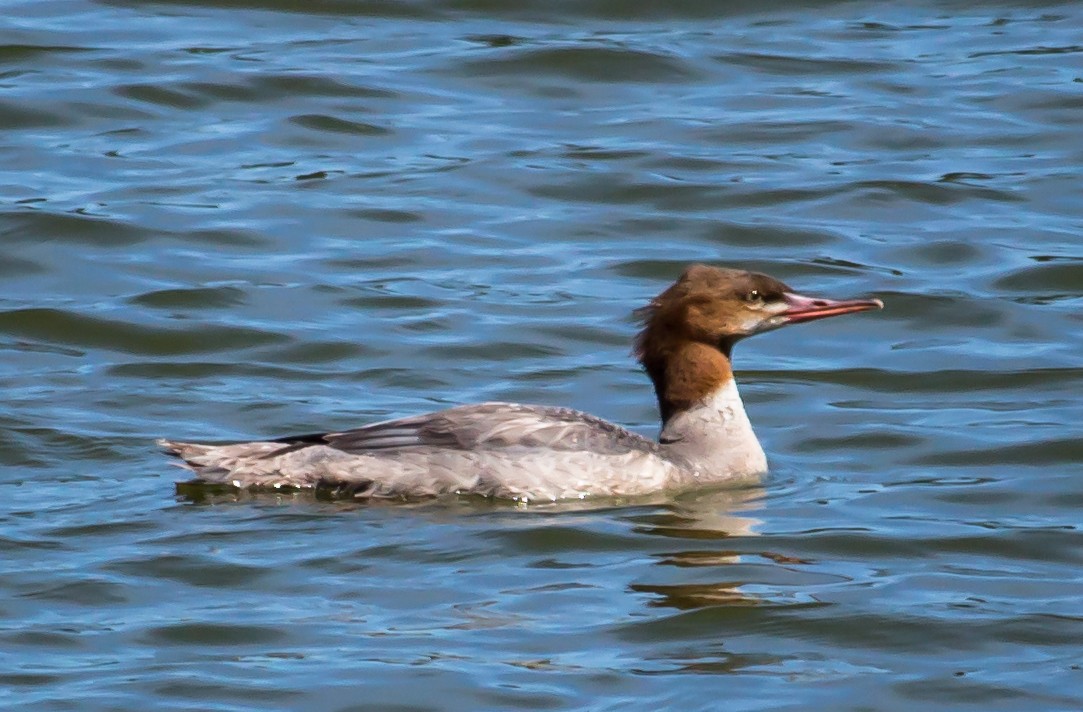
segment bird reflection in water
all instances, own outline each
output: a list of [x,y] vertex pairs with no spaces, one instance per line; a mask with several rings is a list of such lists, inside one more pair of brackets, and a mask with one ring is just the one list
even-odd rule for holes
[[752,606],[772,602],[765,595],[746,591],[750,584],[764,584],[765,578],[778,579],[777,575],[765,576],[764,567],[788,567],[810,563],[799,558],[768,551],[758,551],[748,545],[748,539],[758,537],[757,528],[762,522],[751,515],[751,511],[759,508],[764,492],[758,487],[692,493],[678,499],[666,511],[647,514],[636,518],[635,532],[698,544],[691,548],[656,554],[657,565],[685,569],[718,569],[716,573],[724,576],[720,580],[673,583],[631,583],[630,591],[652,595],[648,605],[686,610],[715,606]]

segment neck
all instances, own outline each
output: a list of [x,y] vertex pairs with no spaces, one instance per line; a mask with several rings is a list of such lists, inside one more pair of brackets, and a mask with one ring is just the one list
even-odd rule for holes
[[708,345],[695,342],[684,342],[668,353],[657,354],[655,358],[643,358],[643,364],[653,382],[659,405],[663,428],[677,414],[705,402],[714,394],[733,381],[733,373],[729,358],[721,351]]
[[760,473],[766,470],[766,458],[745,412],[727,355],[720,350],[698,342],[685,342],[668,351],[643,350],[642,362],[654,384],[662,419],[661,443],[672,459],[683,464],[689,477],[700,483]]
[[735,381],[731,378],[717,390],[687,409],[676,412],[664,426],[659,439],[671,459],[683,465],[685,476],[691,482],[721,481],[761,473],[767,470],[766,458],[744,409]]

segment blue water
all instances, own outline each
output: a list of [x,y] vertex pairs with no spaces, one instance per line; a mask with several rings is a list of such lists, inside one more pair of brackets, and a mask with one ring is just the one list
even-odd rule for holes
[[[1082,11],[1075,3],[927,3],[893,7],[868,2],[654,3],[427,0],[405,3],[263,0],[34,2],[0,3],[0,551],[0,706],[48,710],[480,709],[1073,710],[1083,708],[1080,515],[1083,262]],[[654,435],[657,417],[651,387],[629,356],[633,312],[695,260],[765,271],[810,294],[882,297],[886,310],[789,329],[741,343],[734,357],[741,390],[773,468],[758,486],[628,502],[539,507],[472,500],[366,506],[305,496],[177,495],[173,482],[185,476],[154,448],[154,438],[247,439],[338,428],[489,398],[573,406]]]

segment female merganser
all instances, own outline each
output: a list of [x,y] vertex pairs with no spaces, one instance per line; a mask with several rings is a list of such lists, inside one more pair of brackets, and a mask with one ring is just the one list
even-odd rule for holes
[[730,357],[733,345],[742,338],[786,325],[882,307],[880,299],[838,301],[801,296],[779,280],[757,273],[692,264],[678,280],[637,313],[643,326],[635,341],[635,354],[655,386],[663,426],[657,442],[585,413],[566,408],[494,402],[461,406],[417,416],[380,422],[345,431],[233,444],[196,444],[163,440],[158,443],[196,473],[196,482],[248,489],[300,488],[363,499],[472,494],[528,501],[608,496],[638,496],[663,490],[736,480],[767,471],[766,458],[747,417],[734,380]]

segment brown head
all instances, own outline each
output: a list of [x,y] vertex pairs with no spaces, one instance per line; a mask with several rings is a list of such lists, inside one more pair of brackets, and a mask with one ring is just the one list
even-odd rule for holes
[[790,324],[883,307],[879,300],[833,300],[802,296],[780,281],[763,274],[698,264],[687,267],[678,280],[637,313],[644,325],[635,342],[635,354],[654,383],[664,424],[675,412],[689,408],[723,386],[733,376],[729,359],[734,344],[742,338]]

